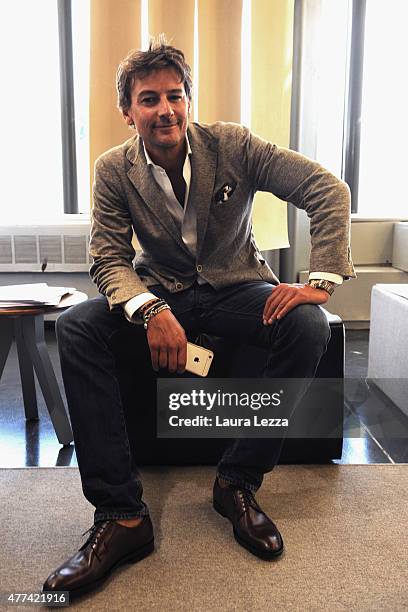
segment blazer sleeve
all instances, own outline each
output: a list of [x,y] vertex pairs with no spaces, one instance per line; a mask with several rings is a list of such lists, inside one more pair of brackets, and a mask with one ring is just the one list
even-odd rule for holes
[[279,198],[292,203],[300,209],[305,210],[310,220],[311,250],[309,272],[322,271],[336,273],[347,279],[356,276],[351,258],[350,243],[350,215],[351,199],[348,185],[324,168],[318,163],[297,152],[272,144],[253,134],[245,128],[241,134],[242,141],[238,144],[244,147],[247,171],[250,180],[256,190],[271,192]]
[[132,245],[133,228],[126,197],[121,186],[120,178],[113,164],[103,158],[99,158],[95,164],[95,176],[93,188],[93,207],[91,217],[91,234],[89,251],[93,261],[90,270],[90,275],[101,293],[107,297],[110,309],[126,302],[133,297],[148,290],[135,271],[133,265],[135,251]]

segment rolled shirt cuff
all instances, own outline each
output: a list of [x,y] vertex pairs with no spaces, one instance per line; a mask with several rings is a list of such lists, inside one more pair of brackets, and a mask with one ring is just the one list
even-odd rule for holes
[[320,272],[313,272],[309,274],[309,280],[315,280],[313,279],[322,280],[326,280],[334,283],[340,286],[343,282],[343,277],[340,275],[334,273]]
[[139,308],[149,301],[158,297],[149,292],[144,292],[132,298],[122,305],[124,309],[126,319],[130,322],[137,324],[141,324],[143,323],[142,319],[132,318]]

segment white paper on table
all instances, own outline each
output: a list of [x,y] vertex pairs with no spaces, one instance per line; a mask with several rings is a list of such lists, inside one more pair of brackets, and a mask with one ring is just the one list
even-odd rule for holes
[[12,285],[0,287],[0,308],[9,308],[21,306],[41,306],[43,305],[56,306],[60,303],[62,296],[75,293],[75,288],[69,287],[51,287],[44,283],[36,283],[32,284]]

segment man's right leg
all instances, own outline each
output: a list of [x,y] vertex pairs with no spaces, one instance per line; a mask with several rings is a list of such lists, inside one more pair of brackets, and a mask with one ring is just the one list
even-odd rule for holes
[[118,331],[127,327],[134,343],[144,343],[148,352],[145,330],[141,327],[127,322],[122,309],[110,312],[106,298],[100,296],[69,309],[58,318],[56,328],[63,377],[84,495],[95,508],[95,521],[127,519],[148,515],[148,510],[142,499],[142,485],[138,476],[131,468],[131,456],[118,384],[115,374],[115,358],[110,346],[110,339]]
[[130,450],[118,384],[115,374],[115,357],[109,341],[116,332],[123,330],[131,336],[133,342],[144,342],[148,348],[143,326],[136,326],[126,321],[122,309],[110,313],[106,298],[101,296],[83,303],[63,313],[57,321],[57,336],[64,382],[68,403],[83,491],[87,500],[95,506],[95,519],[86,541],[77,552],[50,574],[43,586],[43,591],[69,591],[71,599],[96,588],[121,564],[141,560],[154,550],[153,528],[147,508],[142,499],[142,485],[136,472],[132,470]]

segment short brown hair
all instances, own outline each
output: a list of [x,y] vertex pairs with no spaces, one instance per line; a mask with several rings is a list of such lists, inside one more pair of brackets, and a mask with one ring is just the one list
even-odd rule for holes
[[189,100],[191,100],[193,87],[190,67],[185,60],[183,52],[175,47],[168,45],[164,35],[160,35],[157,39],[151,39],[148,50],[147,51],[133,50],[121,61],[118,67],[116,77],[116,84],[118,99],[117,107],[123,112],[127,112],[131,105],[131,94],[134,82],[138,78],[143,78],[156,70],[168,68],[173,68],[180,77],[180,81],[183,83],[186,94]]

